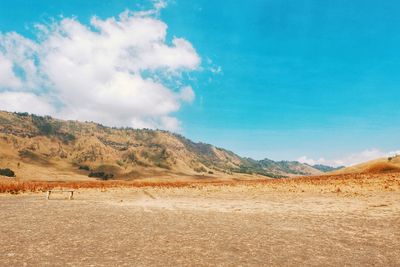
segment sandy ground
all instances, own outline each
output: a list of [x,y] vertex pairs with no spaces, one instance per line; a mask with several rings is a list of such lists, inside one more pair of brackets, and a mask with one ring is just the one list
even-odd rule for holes
[[400,195],[398,191],[367,192],[359,194],[304,192],[274,192],[258,187],[206,187],[200,188],[146,188],[95,190],[78,190],[73,201],[66,200],[67,194],[54,194],[52,200],[45,200],[45,195],[36,193],[14,195],[0,194],[0,266],[194,266],[363,266],[400,266]]

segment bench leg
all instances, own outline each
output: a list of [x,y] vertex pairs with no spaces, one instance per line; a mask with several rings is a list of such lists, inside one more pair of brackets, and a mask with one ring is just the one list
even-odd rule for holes
[[72,200],[73,198],[73,192],[70,192],[69,200]]
[[51,191],[47,191],[47,197],[46,197],[48,201],[50,198]]

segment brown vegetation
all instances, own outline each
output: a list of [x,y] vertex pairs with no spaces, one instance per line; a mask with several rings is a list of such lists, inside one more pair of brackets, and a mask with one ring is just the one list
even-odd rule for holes
[[130,181],[115,180],[109,181],[56,181],[52,182],[46,181],[18,181],[5,178],[0,179],[0,193],[38,192],[56,188],[88,189],[93,188],[129,188],[152,187],[179,188],[184,187],[224,186],[264,186],[272,189],[297,192],[302,192],[306,190],[322,188],[333,188],[332,192],[343,192],[347,188],[362,187],[371,188],[375,190],[383,189],[388,190],[400,189],[400,173],[372,174],[361,174],[326,175],[281,179],[249,180],[170,180],[150,179]]

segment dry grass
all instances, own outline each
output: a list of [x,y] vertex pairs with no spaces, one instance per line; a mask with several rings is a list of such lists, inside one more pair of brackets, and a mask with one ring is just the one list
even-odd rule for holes
[[373,164],[368,168],[366,172],[373,173],[385,173],[394,172],[398,172],[400,171],[400,167],[397,165],[385,162],[380,162]]
[[385,174],[352,174],[330,175],[302,177],[285,179],[247,180],[191,180],[179,181],[153,180],[119,181],[120,180],[106,181],[59,181],[55,182],[43,181],[18,181],[5,178],[0,178],[0,193],[38,192],[56,188],[88,189],[123,188],[158,187],[171,188],[194,187],[200,188],[207,186],[263,186],[280,191],[298,192],[323,190],[338,193],[348,191],[355,188],[362,188],[372,190],[400,190],[400,173],[387,173]]
[[0,193],[8,193],[31,192],[38,192],[56,188],[88,189],[95,188],[103,189],[104,188],[118,188],[141,187],[182,187],[191,186],[199,184],[212,183],[216,183],[221,184],[218,182],[191,182],[187,181],[159,182],[133,181],[134,182],[120,181],[87,181],[89,182],[82,181],[64,182],[30,181],[14,181],[1,179],[0,182]]

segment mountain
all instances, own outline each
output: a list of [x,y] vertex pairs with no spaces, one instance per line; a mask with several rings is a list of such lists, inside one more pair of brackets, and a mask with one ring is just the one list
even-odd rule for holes
[[45,180],[82,179],[86,180],[95,178],[106,179],[116,178],[120,179],[153,178],[207,178],[253,178],[267,177],[276,178],[297,175],[312,175],[322,174],[320,170],[298,162],[283,161],[277,162],[267,159],[258,161],[248,158],[243,158],[228,150],[203,143],[196,143],[178,134],[160,130],[138,129],[108,127],[92,122],[64,121],[47,116],[43,117],[26,113],[13,113],[0,111],[0,168],[9,168],[15,171],[17,177],[24,179]]
[[339,170],[345,168],[345,166],[341,166],[335,167],[319,164],[315,164],[317,165],[308,165],[314,168],[323,172],[329,172]]
[[297,161],[274,161],[269,159],[265,159],[257,161],[250,158],[244,158],[241,168],[244,170],[248,169],[253,172],[259,170],[260,174],[263,170],[268,172],[277,176],[281,176],[306,175],[318,175],[322,174],[322,172],[308,165],[301,163]]

